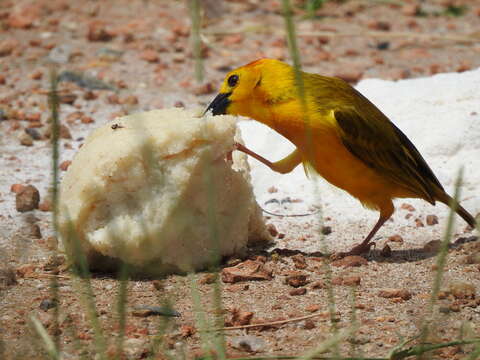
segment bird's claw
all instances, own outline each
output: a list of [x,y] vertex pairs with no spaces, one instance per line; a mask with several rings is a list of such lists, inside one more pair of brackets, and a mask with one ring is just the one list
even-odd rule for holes
[[359,255],[369,252],[372,245],[375,249],[376,244],[372,241],[373,242],[363,243],[359,244],[353,247],[350,251],[346,252],[341,252],[332,254],[330,258],[332,259],[330,260],[339,260],[348,256],[352,256]]

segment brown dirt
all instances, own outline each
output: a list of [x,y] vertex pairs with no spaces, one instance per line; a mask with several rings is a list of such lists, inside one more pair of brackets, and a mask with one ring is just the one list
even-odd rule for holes
[[[93,349],[93,333],[76,282],[51,254],[54,247],[49,199],[50,178],[47,98],[49,65],[48,56],[60,59],[59,70],[83,71],[118,88],[118,93],[107,90],[88,90],[68,82],[61,83],[62,161],[70,160],[88,132],[109,119],[132,111],[174,106],[205,107],[227,70],[264,56],[288,60],[280,1],[253,1],[207,2],[204,59],[206,78],[199,86],[194,82],[192,53],[189,41],[189,17],[183,2],[163,1],[118,0],[114,2],[84,1],[6,1],[0,10],[0,106],[6,120],[0,119],[0,208],[0,357],[7,359],[42,358],[43,351],[29,324],[29,317],[34,314],[53,334],[55,325],[52,321],[54,310],[49,302],[52,275],[59,272],[60,316],[59,336],[65,358],[78,358],[77,341]],[[347,328],[350,323],[353,292],[359,328],[355,341],[345,342],[339,349],[346,355],[352,346],[368,356],[384,356],[404,337],[417,336],[427,310],[435,272],[434,239],[425,238],[426,248],[413,248],[398,237],[380,241],[379,248],[388,242],[392,252],[371,251],[367,262],[348,260],[328,271],[325,258],[284,252],[258,257],[258,252],[252,253],[252,260],[261,262],[274,273],[271,280],[222,283],[224,316],[228,324],[257,323],[320,314],[309,319],[269,327],[227,331],[227,348],[230,355],[247,355],[256,349],[258,354],[301,354],[328,337],[332,328],[328,312],[328,277],[332,277],[336,308],[336,328]],[[341,3],[329,2],[318,12],[319,18],[298,22],[299,44],[305,69],[327,75],[341,76],[353,82],[369,77],[392,79],[426,76],[440,72],[463,71],[480,66],[478,45],[443,39],[422,39],[393,35],[402,31],[437,36],[442,34],[466,36],[478,30],[480,5],[478,1],[432,2],[408,1],[404,6],[352,0]],[[182,316],[171,321],[164,344],[169,349],[185,348],[190,357],[199,353],[200,346],[188,277],[169,276],[159,280],[145,279],[129,281],[126,339],[129,358],[140,358],[148,353],[148,343],[157,332],[161,321],[157,316],[132,316],[134,306],[160,305],[166,298]],[[429,341],[444,341],[480,335],[477,289],[480,285],[479,246],[474,242],[462,244],[457,238],[473,236],[469,229],[454,235],[459,245],[449,250],[442,295],[435,313],[439,323]],[[114,344],[118,329],[115,301],[119,284],[113,276],[97,274],[92,281],[97,311],[109,344]],[[41,191],[40,210],[24,213],[16,213],[13,184],[34,185]],[[201,273],[199,290],[206,317],[213,318],[211,277]],[[387,36],[332,37],[311,35],[320,31],[331,31],[336,34],[383,30]],[[446,2],[469,6],[462,16],[432,15],[444,11]],[[437,358],[462,358],[470,347],[439,350]],[[239,337],[248,334],[260,339],[258,344],[242,345]],[[425,16],[414,16],[416,6],[420,6]],[[299,240],[290,231],[285,242]],[[327,238],[333,245],[336,234],[334,230]],[[315,230],[307,227],[302,233]]]

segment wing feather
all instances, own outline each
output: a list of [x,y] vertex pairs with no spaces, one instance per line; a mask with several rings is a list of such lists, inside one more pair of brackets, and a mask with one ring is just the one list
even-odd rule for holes
[[[340,134],[342,141],[352,154],[369,166],[398,184],[408,189],[433,204],[435,203],[435,195],[439,190],[443,191],[443,187],[419,152],[408,138],[379,110],[368,100],[359,93],[352,89],[360,97],[356,97],[352,107],[334,110],[334,116],[341,130]],[[357,107],[361,105],[361,112]]]

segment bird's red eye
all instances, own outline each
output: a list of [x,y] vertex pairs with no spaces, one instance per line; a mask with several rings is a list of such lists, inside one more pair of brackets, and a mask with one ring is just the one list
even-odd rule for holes
[[229,86],[231,87],[235,87],[237,84],[239,79],[238,75],[231,75],[228,79],[227,81]]

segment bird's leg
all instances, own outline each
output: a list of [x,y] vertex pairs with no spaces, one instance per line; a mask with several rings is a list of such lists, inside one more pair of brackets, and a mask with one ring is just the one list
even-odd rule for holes
[[386,208],[382,209],[379,218],[377,222],[373,228],[364,240],[363,242],[353,247],[350,251],[337,253],[332,255],[333,260],[344,258],[343,257],[354,255],[359,255],[368,252],[372,246],[376,245],[372,240],[373,237],[387,220],[389,219],[393,212],[393,204],[390,202]]
[[280,160],[276,162],[271,162],[263,157],[252,151],[243,145],[239,143],[235,143],[235,149],[243,152],[261,162],[267,166],[274,171],[278,172],[283,174],[291,172],[294,168],[302,162],[302,158],[300,153],[298,149],[294,150],[291,154]]

